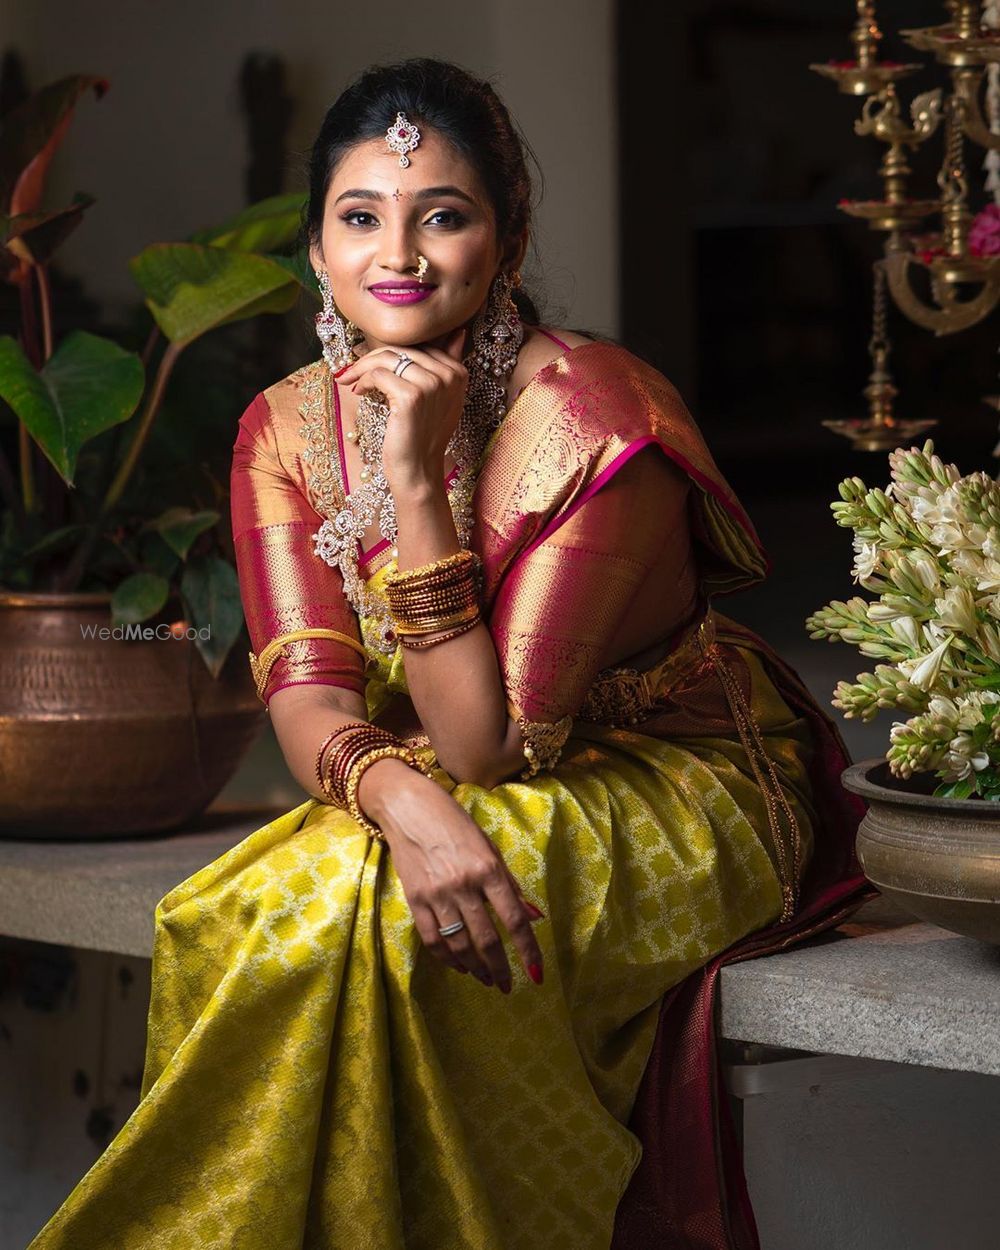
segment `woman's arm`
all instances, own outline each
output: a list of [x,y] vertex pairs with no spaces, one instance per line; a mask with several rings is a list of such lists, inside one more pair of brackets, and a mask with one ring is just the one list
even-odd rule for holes
[[[689,480],[657,447],[641,450],[557,530],[509,570],[500,589],[490,622],[437,647],[405,653],[407,681],[417,713],[443,766],[455,777],[490,787],[520,772],[525,767],[523,721],[532,726],[553,724],[577,712],[599,669],[660,639],[677,606],[670,597],[671,578],[679,576],[689,554],[686,509]],[[407,498],[396,504],[400,517],[400,560],[415,566],[458,549],[446,500]],[[629,621],[629,607],[655,564],[664,585],[658,620]],[[615,644],[621,639],[625,645],[616,655]]]
[[[456,779],[490,787],[524,769],[525,734],[543,736],[551,725],[575,713],[614,642],[631,601],[666,543],[674,542],[680,559],[687,554],[686,502],[689,480],[657,447],[639,451],[561,527],[508,574],[490,620],[440,646],[406,652],[407,684],[417,713],[442,765]],[[461,414],[469,374],[461,363],[461,338],[454,335],[444,350],[407,348],[414,361],[400,377],[391,370],[399,353],[390,348],[369,352],[340,375],[340,381],[358,392],[373,388],[384,391],[392,410],[383,445],[383,464],[397,510],[397,567],[404,571],[458,552],[460,547],[443,481],[444,450]]]

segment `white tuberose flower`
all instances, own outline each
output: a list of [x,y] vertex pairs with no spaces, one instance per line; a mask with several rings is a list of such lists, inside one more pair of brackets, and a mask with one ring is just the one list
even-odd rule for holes
[[973,738],[963,733],[953,739],[945,759],[946,780],[963,780],[987,767],[990,762],[988,754],[983,751],[973,752]]
[[975,637],[978,625],[973,596],[966,587],[954,586],[947,590],[943,596],[934,600],[940,624],[957,630],[970,637]]
[[867,543],[855,537],[854,543],[855,555],[854,566],[852,570],[852,579],[855,584],[862,583],[873,575],[880,563],[880,552],[876,543]]
[[952,643],[952,637],[948,636],[926,655],[912,660],[902,660],[897,666],[904,674],[911,684],[924,691],[930,691],[937,681],[945,654]]

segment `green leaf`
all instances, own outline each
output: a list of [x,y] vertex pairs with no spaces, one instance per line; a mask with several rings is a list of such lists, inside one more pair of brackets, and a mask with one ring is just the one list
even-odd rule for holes
[[217,556],[201,556],[189,561],[185,566],[181,582],[181,592],[185,603],[188,618],[197,631],[207,628],[208,637],[196,639],[196,645],[213,677],[217,677],[244,624],[244,620],[237,575],[232,565]]
[[244,252],[268,253],[282,250],[295,242],[301,229],[302,215],[307,196],[301,191],[270,197],[250,206],[219,226],[197,232],[190,236],[190,242]]
[[143,621],[159,612],[167,601],[170,586],[165,578],[151,573],[141,572],[129,576],[117,586],[112,596],[111,607],[114,624],[125,624]]
[[306,249],[299,249],[290,256],[276,255],[270,255],[267,259],[280,266],[296,280],[298,284],[320,299],[318,282]]
[[967,679],[969,685],[981,689],[1000,689],[1000,674],[991,674],[993,675],[972,677]]
[[125,351],[111,341],[83,331],[69,333],[40,372],[34,370],[18,343],[10,336],[0,336],[0,395],[11,407],[66,483],[72,487],[78,454],[83,444],[108,428],[125,422],[134,412],[142,396],[145,372],[138,356]]
[[76,523],[50,531],[23,553],[23,559],[28,560],[36,560],[53,555],[74,545],[82,538],[89,528],[86,524]]
[[146,302],[166,339],[183,346],[210,330],[227,323],[242,320],[264,312],[284,313],[295,305],[300,287],[293,274],[275,259],[216,247],[187,244],[157,244],[149,247],[130,261],[131,273],[146,297]]
[[139,536],[136,562],[147,571],[159,574],[172,581],[180,566],[181,560],[178,556],[167,544],[160,535],[154,532],[148,532]]
[[964,799],[971,797],[977,788],[972,777],[940,785],[933,791],[933,795],[937,797]]
[[185,558],[194,540],[203,532],[209,529],[220,520],[220,514],[212,510],[193,512],[188,507],[177,506],[168,509],[157,518],[143,526],[143,529],[151,529],[156,531],[179,557]]

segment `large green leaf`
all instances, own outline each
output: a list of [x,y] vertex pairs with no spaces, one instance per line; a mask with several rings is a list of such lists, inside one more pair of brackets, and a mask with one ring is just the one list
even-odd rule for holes
[[270,197],[250,206],[226,222],[216,227],[197,232],[190,237],[190,242],[221,247],[234,251],[265,253],[280,251],[294,243],[299,233],[306,196],[302,191]]
[[242,320],[264,312],[285,313],[295,304],[300,287],[293,274],[273,259],[253,254],[194,244],[157,244],[149,247],[129,262],[133,276],[145,295],[147,304],[165,337],[175,344],[184,345],[210,330],[227,323]]
[[129,576],[118,585],[112,594],[111,607],[113,625],[142,622],[159,612],[166,602],[169,594],[169,584],[166,578],[155,574],[140,572]]
[[310,262],[307,249],[299,249],[289,256],[275,255],[268,256],[270,260],[281,267],[288,273],[304,288],[319,298],[320,294],[318,283],[315,273]]
[[112,341],[81,331],[69,333],[40,372],[34,370],[18,343],[10,336],[0,336],[0,395],[14,411],[67,484],[72,486],[78,454],[84,443],[109,428],[127,420],[134,412],[142,396],[145,372],[138,356],[124,350]]
[[142,529],[150,529],[160,534],[177,556],[185,558],[194,540],[203,532],[209,529],[219,521],[221,515],[213,510],[203,510],[195,513],[189,508],[182,506],[176,506],[168,509],[159,516],[145,525]]
[[0,206],[9,214],[16,215],[39,210],[43,199],[45,178],[52,159],[67,129],[79,96],[91,88],[99,100],[109,87],[108,81],[97,76],[74,74],[48,85],[32,95],[5,115],[0,136]]
[[244,621],[237,574],[228,562],[216,556],[201,556],[189,561],[185,566],[181,582],[181,591],[192,624],[198,631],[208,627],[208,638],[196,638],[196,644],[212,676],[217,677],[228,654],[241,631]]

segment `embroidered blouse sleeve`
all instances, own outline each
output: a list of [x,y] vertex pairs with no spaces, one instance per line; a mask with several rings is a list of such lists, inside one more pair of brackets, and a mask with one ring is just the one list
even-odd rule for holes
[[263,394],[258,395],[240,418],[231,471],[231,518],[241,597],[251,643],[257,658],[269,642],[285,633],[306,628],[321,628],[336,631],[355,641],[358,651],[345,642],[328,638],[297,639],[286,644],[270,670],[260,695],[266,703],[276,691],[290,685],[319,684],[338,686],[363,694],[365,683],[357,618],[343,594],[341,575],[315,555],[312,536],[323,521],[280,463],[269,404]]
[[637,452],[618,473],[541,542],[513,564],[500,585],[490,623],[507,694],[509,712],[521,726],[529,766],[526,775],[556,763],[573,721],[597,673],[610,662],[611,646],[621,634],[638,591],[655,566],[664,583],[664,621],[670,611],[671,577],[677,582],[691,555],[686,513],[689,478],[655,447]]

